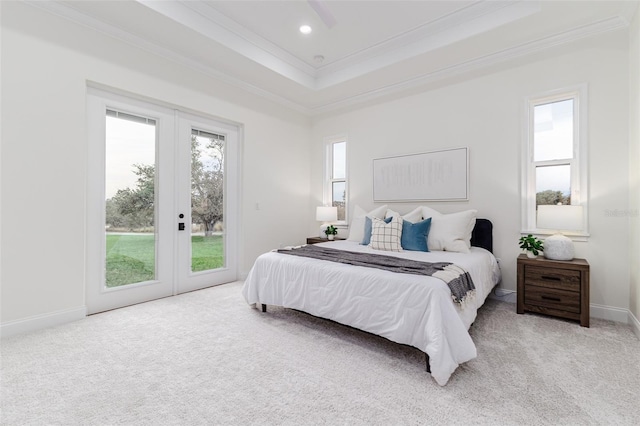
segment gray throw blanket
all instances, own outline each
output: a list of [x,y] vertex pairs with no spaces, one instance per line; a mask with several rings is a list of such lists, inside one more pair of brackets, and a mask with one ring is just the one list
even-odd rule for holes
[[445,282],[450,288],[454,302],[462,304],[475,294],[475,287],[469,274],[462,268],[452,263],[446,262],[422,262],[390,256],[346,251],[311,245],[307,245],[290,249],[279,249],[278,253],[312,258],[359,266],[374,268],[395,272],[438,277]]

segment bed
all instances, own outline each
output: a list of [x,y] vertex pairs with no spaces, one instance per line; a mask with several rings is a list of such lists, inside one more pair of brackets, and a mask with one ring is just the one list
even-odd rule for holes
[[[246,301],[254,307],[272,305],[299,310],[315,316],[328,319],[384,337],[394,342],[412,346],[426,353],[428,370],[439,385],[444,386],[459,365],[476,357],[476,348],[468,331],[485,299],[500,279],[500,270],[496,259],[492,253],[492,223],[485,219],[477,219],[471,236],[469,253],[442,251],[416,251],[384,252],[384,256],[391,256],[423,262],[451,262],[467,271],[475,286],[475,294],[462,304],[453,302],[451,290],[443,280],[435,277],[393,272],[367,267],[350,265],[303,257],[292,256],[274,251],[259,256],[245,281],[242,292]],[[344,240],[322,243],[317,246],[358,253],[381,254],[379,250],[351,241]]]

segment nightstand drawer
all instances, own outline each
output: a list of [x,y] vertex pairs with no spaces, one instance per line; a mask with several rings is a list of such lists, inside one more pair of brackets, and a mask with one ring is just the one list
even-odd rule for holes
[[524,301],[525,305],[535,305],[575,313],[580,313],[580,293],[572,291],[560,290],[552,288],[539,287],[534,285],[527,285],[525,290]]
[[557,269],[546,267],[527,266],[525,270],[525,281],[526,285],[531,285],[548,288],[576,292],[580,292],[581,275],[580,271],[564,269]]

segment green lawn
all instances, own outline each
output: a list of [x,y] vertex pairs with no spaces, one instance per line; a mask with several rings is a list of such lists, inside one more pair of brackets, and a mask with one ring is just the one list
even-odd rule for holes
[[[113,287],[150,280],[154,280],[155,252],[154,235],[130,235],[106,234],[106,250],[107,254],[106,265],[106,287]],[[200,236],[192,236],[192,271],[195,272],[218,268],[224,265],[223,238],[217,235],[208,237]]]

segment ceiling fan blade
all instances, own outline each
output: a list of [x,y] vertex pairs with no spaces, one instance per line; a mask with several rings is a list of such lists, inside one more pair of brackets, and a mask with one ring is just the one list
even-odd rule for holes
[[321,0],[307,0],[308,4],[312,7],[317,14],[328,28],[332,28],[336,24],[336,20],[335,18],[328,8],[325,1]]

